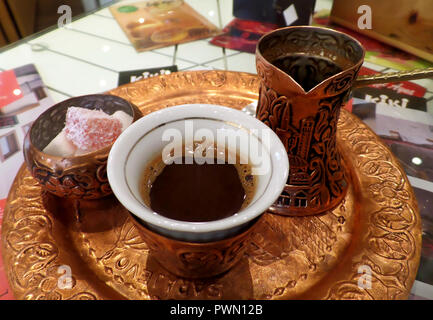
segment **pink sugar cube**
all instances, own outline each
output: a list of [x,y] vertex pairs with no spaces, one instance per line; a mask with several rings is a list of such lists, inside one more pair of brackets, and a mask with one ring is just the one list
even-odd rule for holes
[[104,147],[115,141],[122,131],[122,122],[100,110],[92,110],[84,108],[74,107],[69,107],[67,111],[65,128],[66,138],[82,151],[90,152]]

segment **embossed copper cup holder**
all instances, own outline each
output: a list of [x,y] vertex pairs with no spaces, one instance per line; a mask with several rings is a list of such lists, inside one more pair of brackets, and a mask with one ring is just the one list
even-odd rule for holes
[[141,112],[134,106],[127,101],[117,96],[101,94],[96,94],[71,98],[53,106],[41,114],[33,123],[24,141],[24,155],[26,164],[32,175],[41,185],[43,189],[57,196],[79,200],[85,200],[98,199],[113,194],[108,181],[106,171],[107,158],[111,145],[92,152],[77,156],[67,157],[53,156],[42,151],[49,142],[63,129],[67,110],[71,106],[81,107],[91,109],[100,109],[109,114],[121,110],[132,116],[134,121],[141,117]]
[[[107,165],[107,175],[114,194],[119,201],[134,217],[131,217],[142,238],[147,244],[153,257],[166,269],[179,276],[190,278],[205,278],[224,273],[235,265],[242,257],[251,239],[251,232],[259,219],[271,204],[277,199],[283,188],[288,175],[289,165],[284,148],[278,137],[264,124],[240,111],[218,105],[202,104],[184,104],[162,109],[157,112],[149,114],[137,121],[118,137],[110,152]],[[164,149],[170,146],[163,137],[168,130],[178,130],[183,140],[187,133],[185,126],[189,122],[192,126],[193,137],[203,127],[216,137],[219,132],[242,128],[243,132],[262,132],[247,135],[248,144],[255,144],[262,154],[260,170],[251,172],[256,175],[254,194],[249,202],[234,214],[221,218],[208,221],[193,221],[172,218],[155,212],[149,203],[144,200],[141,191],[142,182],[141,174],[148,164],[158,156],[164,156]],[[254,163],[259,163],[259,155],[253,152],[247,156]],[[234,146],[227,145],[228,151],[240,155],[242,151]],[[206,207],[200,214],[206,216]],[[167,189],[167,193],[177,191]],[[173,201],[167,196],[165,201]],[[195,201],[188,204],[193,207]],[[182,141],[179,146],[184,147]]]
[[251,242],[251,236],[259,225],[260,217],[255,219],[234,236],[216,241],[208,242],[190,242],[177,240],[164,236],[152,231],[144,225],[129,212],[129,217],[136,228],[142,239],[147,245],[149,249],[149,256],[155,259],[159,264],[163,268],[175,275],[184,278],[195,279],[210,278],[224,273],[228,271],[242,259],[248,248]]

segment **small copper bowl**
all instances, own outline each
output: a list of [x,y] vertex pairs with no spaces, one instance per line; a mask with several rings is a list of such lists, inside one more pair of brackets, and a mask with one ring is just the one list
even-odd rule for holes
[[229,270],[241,260],[251,242],[251,235],[259,223],[260,218],[257,218],[249,223],[241,233],[231,237],[216,241],[210,242],[190,242],[182,241],[163,236],[152,231],[147,228],[141,223],[130,213],[130,217],[137,229],[142,239],[148,246],[150,253],[161,266],[168,271],[180,277],[195,279],[213,277],[221,274]]
[[72,106],[90,109],[100,109],[110,115],[119,110],[123,111],[133,117],[133,122],[142,116],[140,111],[126,100],[116,96],[99,94],[71,98],[53,106],[39,116],[32,125],[24,140],[24,155],[25,161],[32,175],[42,186],[45,190],[57,196],[74,199],[98,199],[112,194],[106,171],[107,160],[112,144],[96,151],[77,156],[67,157],[53,156],[42,151],[61,131],[64,127],[67,109]]

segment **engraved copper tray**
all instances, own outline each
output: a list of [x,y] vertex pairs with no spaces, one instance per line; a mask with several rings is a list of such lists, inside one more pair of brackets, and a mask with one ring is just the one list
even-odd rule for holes
[[[192,281],[175,277],[164,270],[152,258],[148,259],[147,246],[141,239],[123,207],[112,197],[99,201],[81,202],[81,220],[76,219],[73,203],[42,192],[40,187],[23,166],[19,172],[9,195],[4,215],[2,235],[2,249],[9,282],[16,298],[21,299],[234,299],[404,299],[408,297],[419,265],[421,242],[420,218],[414,194],[401,167],[389,150],[370,129],[350,113],[342,111],[338,125],[338,145],[350,170],[351,184],[343,202],[331,212],[314,217],[285,217],[266,213],[253,237],[253,242],[242,261],[225,275],[210,279]],[[240,109],[258,99],[258,78],[252,74],[218,71],[177,72],[120,87],[110,92],[127,99],[138,106],[144,114],[168,106],[187,103],[208,103],[225,105]],[[63,265],[70,266],[72,275],[72,289],[61,289],[58,285],[62,275],[58,268]],[[371,272],[371,288],[358,286],[365,270]]]

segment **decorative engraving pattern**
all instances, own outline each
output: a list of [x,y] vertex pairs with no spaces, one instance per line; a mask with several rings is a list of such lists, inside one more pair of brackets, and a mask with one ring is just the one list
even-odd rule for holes
[[353,69],[345,71],[343,74],[337,76],[328,84],[327,85],[324,90],[325,94],[346,92],[347,95],[349,93],[348,89],[350,89],[352,85],[357,78],[357,76],[361,67],[362,66],[360,66]]
[[[366,249],[353,257],[352,277],[345,281],[339,281],[332,286],[327,295],[327,299],[372,299],[379,295],[387,299],[398,299],[410,288],[415,278],[415,273],[410,272],[420,255],[421,234],[413,231],[420,229],[420,217],[414,212],[418,210],[415,199],[408,182],[398,162],[394,160],[387,147],[377,141],[378,137],[364,126],[356,126],[356,119],[345,114],[341,122],[339,134],[349,143],[357,157],[354,163],[359,173],[365,177],[367,184],[362,186],[371,203],[364,204],[372,208],[368,217],[364,217],[367,221],[368,227],[360,242]],[[372,289],[360,289],[357,284],[361,274],[356,273],[360,266],[368,266],[372,271]]]
[[199,278],[205,275],[208,277],[215,276],[224,273],[232,267],[242,258],[250,243],[250,233],[254,231],[255,225],[249,229],[231,238],[209,243],[198,244],[178,241],[161,236],[142,226],[135,218],[133,221],[142,239],[147,245],[150,250],[149,255],[152,255],[158,262],[165,261],[161,266],[167,270],[181,277],[194,278]]
[[95,299],[99,296],[81,280],[73,277],[71,289],[63,290],[58,287],[58,269],[62,264],[59,258],[60,254],[53,232],[55,222],[53,217],[44,205],[44,196],[41,192],[41,188],[37,181],[30,177],[29,173],[23,166],[12,187],[7,206],[2,237],[3,243],[2,249],[5,259],[9,281],[11,286],[14,290],[15,297],[21,299],[51,300],[70,299]]
[[261,84],[257,114],[257,118],[269,126],[280,138],[288,153],[290,165],[290,171],[287,183],[282,194],[274,206],[276,211],[285,211],[285,207],[290,207],[290,214],[314,214],[333,207],[342,199],[347,187],[344,164],[337,149],[336,142],[337,122],[340,111],[340,107],[345,96],[346,92],[336,96],[320,99],[317,112],[304,113],[308,115],[299,120],[292,115],[297,112],[294,108],[298,108],[293,99],[281,95]]
[[258,45],[256,55],[258,74],[261,81],[259,99],[256,117],[272,128],[284,143],[291,164],[288,180],[284,191],[272,208],[272,212],[284,215],[311,215],[323,213],[335,207],[342,199],[347,189],[346,171],[336,144],[337,123],[341,107],[349,95],[352,85],[362,64],[364,53],[362,47],[353,39],[346,35],[323,28],[309,27],[290,27],[273,31],[262,38]]
[[[17,299],[115,299],[120,298],[143,299],[352,299],[404,299],[408,297],[419,263],[421,244],[420,218],[412,190],[398,162],[384,144],[358,119],[343,110],[338,123],[337,143],[346,162],[351,182],[345,197],[336,208],[324,215],[305,217],[285,217],[266,213],[252,236],[252,243],[239,263],[228,272],[216,278],[193,280],[179,278],[162,269],[149,253],[148,244],[144,243],[124,208],[112,196],[102,200],[82,201],[80,208],[82,218],[79,222],[74,219],[75,214],[71,200],[58,198],[42,191],[41,187],[24,166],[19,172],[11,190],[5,211],[2,232],[2,251],[10,284]],[[145,113],[148,108],[158,108],[153,94],[135,98],[136,91],[145,92],[155,86],[161,87],[158,98],[161,108],[179,100],[189,103],[204,102],[210,93],[224,104],[241,108],[258,97],[258,81],[255,75],[225,72],[225,83],[216,82],[203,84],[201,72],[185,72],[180,74],[153,78],[116,89],[125,99],[134,99],[125,93],[130,90],[137,104]],[[64,264],[71,265],[74,286],[69,290],[59,290],[56,285],[58,278],[57,267]],[[372,289],[359,289],[357,285],[359,265],[369,265],[373,272]],[[170,84],[175,79],[181,90]],[[212,78],[222,78],[216,74]]]
[[96,199],[110,195],[112,191],[108,181],[106,170],[108,151],[104,154],[100,154],[88,159],[88,161],[80,165],[68,166],[65,168],[60,167],[53,168],[44,164],[44,158],[35,153],[28,151],[27,156],[32,158],[31,168],[32,176],[36,178],[44,187],[48,191],[58,196],[79,199]]

